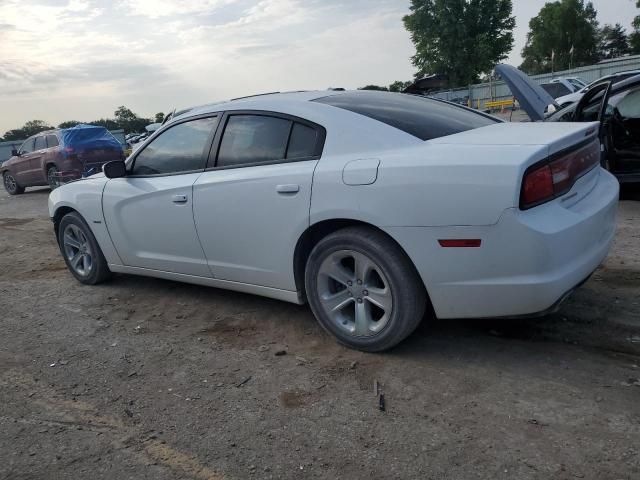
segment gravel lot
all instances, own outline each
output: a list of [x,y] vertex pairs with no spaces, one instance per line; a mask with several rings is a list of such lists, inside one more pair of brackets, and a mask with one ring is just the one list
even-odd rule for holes
[[[56,245],[46,210],[48,190],[41,189],[13,198],[0,194],[0,479],[116,478],[121,479],[347,478],[352,479],[639,479],[640,473],[640,204],[634,191],[620,206],[619,232],[614,249],[603,268],[554,315],[537,320],[437,322],[423,325],[403,346],[385,355],[368,355],[346,350],[321,331],[307,308],[225,291],[146,278],[119,276],[99,287],[80,286],[66,270]],[[376,379],[383,387],[387,409],[381,413],[372,389]]]

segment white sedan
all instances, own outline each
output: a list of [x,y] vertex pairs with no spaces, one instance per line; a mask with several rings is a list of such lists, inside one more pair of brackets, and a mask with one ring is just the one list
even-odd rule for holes
[[72,274],[83,284],[98,284],[115,272],[150,276],[240,291],[301,304],[307,301],[320,324],[343,344],[365,351],[384,351],[409,336],[425,316],[438,319],[531,316],[550,311],[597,268],[609,251],[614,235],[619,183],[601,167],[597,123],[507,123],[460,106],[416,96],[378,92],[328,92],[268,94],[196,108],[177,114],[141,146],[126,162],[110,162],[101,174],[63,186],[50,193],[49,206],[61,252]]

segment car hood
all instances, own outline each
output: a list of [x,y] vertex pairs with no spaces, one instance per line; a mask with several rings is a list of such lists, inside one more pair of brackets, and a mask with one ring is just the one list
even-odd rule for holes
[[552,96],[548,93],[523,72],[510,65],[505,65],[501,64],[496,66],[495,70],[507,84],[522,107],[533,121],[544,121],[545,117],[545,111],[549,105],[557,105]]

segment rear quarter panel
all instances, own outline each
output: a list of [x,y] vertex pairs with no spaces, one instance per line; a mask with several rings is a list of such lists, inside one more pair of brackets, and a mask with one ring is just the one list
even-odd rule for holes
[[463,226],[495,224],[504,210],[518,205],[521,180],[526,166],[548,156],[548,147],[536,145],[443,145],[426,143],[419,146],[391,152],[383,152],[376,157],[380,160],[376,182],[369,185],[348,186],[343,182],[342,171],[347,162],[361,158],[373,158],[374,154],[328,157],[321,160],[315,172],[310,220],[312,224],[332,218],[349,218],[371,223],[379,227]]

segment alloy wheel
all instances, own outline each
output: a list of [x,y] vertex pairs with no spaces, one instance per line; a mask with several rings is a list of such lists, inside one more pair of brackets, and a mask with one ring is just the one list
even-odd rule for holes
[[317,292],[320,303],[325,312],[338,328],[350,335],[358,337],[368,337],[378,334],[388,324],[393,308],[393,298],[389,283],[382,269],[370,258],[364,254],[353,250],[341,250],[332,253],[323,261],[318,272]]
[[90,245],[86,235],[78,226],[71,224],[65,228],[63,238],[63,246],[65,255],[72,269],[78,274],[82,276],[89,276],[93,267],[93,257]]
[[4,185],[8,192],[14,192],[17,188],[17,183],[13,176],[8,173],[4,175]]

